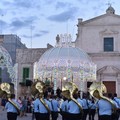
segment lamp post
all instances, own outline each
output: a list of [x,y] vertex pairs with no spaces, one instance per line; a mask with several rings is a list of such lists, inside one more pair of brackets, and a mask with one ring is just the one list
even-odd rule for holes
[[66,77],[62,77],[64,78],[61,78],[61,89],[62,91],[63,80],[66,81]]
[[61,78],[61,91],[62,89],[62,76]]

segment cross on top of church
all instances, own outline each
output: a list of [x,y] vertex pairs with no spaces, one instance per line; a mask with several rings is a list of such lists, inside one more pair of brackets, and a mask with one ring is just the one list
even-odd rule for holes
[[115,2],[108,1],[107,6],[108,4],[108,7],[112,6],[114,3]]

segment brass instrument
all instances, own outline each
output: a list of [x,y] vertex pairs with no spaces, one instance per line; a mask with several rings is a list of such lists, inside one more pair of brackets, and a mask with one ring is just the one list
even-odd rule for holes
[[20,114],[20,108],[12,101],[10,97],[11,93],[11,88],[10,84],[6,83],[2,83],[0,86],[0,88],[3,92],[7,94],[8,100],[16,109],[17,110],[17,114]]
[[73,94],[77,92],[78,90],[78,88],[75,83],[71,82],[66,82],[63,87],[62,91],[62,95],[66,97],[68,99],[70,99],[77,104],[80,110],[83,111],[83,109],[81,105],[79,104],[77,100],[73,98]]
[[32,93],[35,97],[36,94],[39,94],[39,98],[41,102],[45,107],[47,109],[48,113],[52,113],[51,112],[48,106],[45,102],[43,98],[44,93],[46,88],[45,83],[41,81],[36,81],[38,82],[33,83],[32,87],[31,85]]
[[103,99],[107,101],[112,105],[113,111],[116,111],[116,106],[112,100],[102,95],[105,93],[107,93],[107,90],[105,85],[101,82],[94,82],[94,84],[93,82],[89,88],[89,92],[92,97],[99,99]]

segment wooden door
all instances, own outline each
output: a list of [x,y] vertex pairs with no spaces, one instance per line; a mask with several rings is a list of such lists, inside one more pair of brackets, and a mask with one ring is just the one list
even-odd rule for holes
[[112,93],[112,94],[116,93],[116,82],[114,81],[103,81],[103,83],[106,87],[107,89],[107,93]]

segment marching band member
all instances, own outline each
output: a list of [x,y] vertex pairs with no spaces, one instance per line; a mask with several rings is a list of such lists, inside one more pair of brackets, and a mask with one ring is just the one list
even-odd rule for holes
[[113,99],[116,103],[118,107],[117,111],[118,115],[118,119],[119,119],[120,113],[120,98],[117,97],[117,93],[114,93]]
[[97,104],[94,99],[93,96],[91,100],[90,99],[89,108],[89,120],[94,120],[95,115],[97,106],[96,104]]
[[69,102],[68,102],[67,106],[67,110],[65,120],[81,120],[82,118],[83,109],[82,108],[82,103],[79,101],[78,103],[78,88],[76,84],[72,82],[65,82],[64,85],[62,93],[63,96],[67,98]]
[[58,110],[60,106],[58,101],[56,99],[56,95],[53,95],[52,98],[51,102],[50,100],[52,108],[51,114],[52,116],[52,120],[57,120],[58,116]]
[[34,102],[34,111],[36,119],[37,120],[50,120],[50,114],[52,109],[50,101],[48,99],[48,93],[45,91],[47,90],[44,82],[40,81],[36,81],[31,87],[32,91],[32,94],[35,95],[33,96],[38,95],[38,97]]
[[[81,120],[82,118],[81,114],[82,116],[81,112],[82,114],[82,112],[77,104],[71,99],[68,104],[68,112],[69,120]],[[78,103],[77,99],[78,99],[78,93],[75,93],[74,92],[73,97]],[[82,103],[79,103],[81,105],[82,107]]]
[[34,100],[33,104],[33,108],[36,120],[39,120],[39,98],[38,97]]
[[113,100],[113,98],[112,93],[108,93],[108,97],[111,101],[112,100],[116,107],[116,111],[113,111],[112,116],[111,114],[111,119],[114,120],[118,120],[119,118],[119,113],[117,112],[118,106],[117,102]]
[[66,119],[68,112],[67,114],[68,110],[68,106],[67,108],[68,104],[68,99],[67,98],[63,96],[63,100],[60,107],[60,112],[62,116],[62,120],[68,120]]
[[83,105],[83,112],[84,112],[83,116],[83,120],[86,120],[87,116],[89,113],[89,104],[90,100],[89,102],[87,94],[84,93],[83,95],[83,99],[82,99],[84,107]]
[[[47,94],[44,95],[43,101],[39,99],[39,102],[38,102],[38,110],[39,110],[39,120],[50,120],[50,111],[49,110],[52,110],[51,104],[50,101],[47,98],[48,97]],[[46,108],[46,105],[48,108]],[[48,110],[48,109],[50,109]]]
[[[10,101],[7,102],[5,106],[5,109],[7,109],[7,119],[10,120],[17,120],[18,111],[17,110],[15,106],[14,106],[15,104],[19,109],[20,107],[20,105],[15,98],[15,94],[11,94],[11,98],[10,96],[12,102],[12,103]],[[13,104],[11,104],[14,103],[14,105]]]
[[94,96],[98,99],[97,106],[99,110],[99,114],[98,112],[99,116],[99,120],[111,120],[112,110],[113,108],[111,103],[107,100],[101,97],[99,91],[97,90],[95,90],[93,94],[93,96]]

